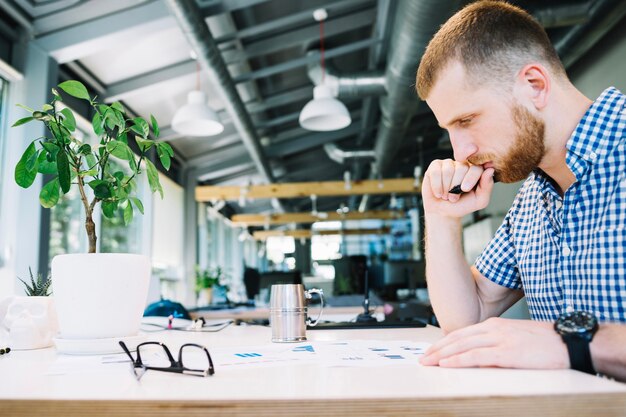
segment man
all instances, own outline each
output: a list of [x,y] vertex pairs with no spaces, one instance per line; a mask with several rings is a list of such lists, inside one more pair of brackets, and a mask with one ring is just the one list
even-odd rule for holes
[[[425,215],[427,276],[431,302],[446,336],[427,351],[421,363],[449,367],[571,368],[626,380],[626,227],[626,125],[625,96],[613,87],[606,90],[594,103],[573,87],[543,28],[524,11],[501,1],[481,1],[465,7],[444,24],[428,45],[417,72],[416,86],[419,96],[429,104],[442,128],[448,131],[454,151],[454,160],[434,160],[425,173],[422,190]],[[488,206],[494,180],[509,183],[526,179],[497,234],[471,268],[465,263],[461,243],[461,217]],[[496,318],[525,294],[533,320],[509,320]],[[449,192],[459,184],[462,194]]]

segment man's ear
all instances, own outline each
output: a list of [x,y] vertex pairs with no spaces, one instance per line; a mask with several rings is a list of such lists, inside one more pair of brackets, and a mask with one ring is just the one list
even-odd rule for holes
[[525,65],[519,72],[516,79],[516,88],[523,98],[533,104],[537,110],[542,110],[546,107],[551,90],[551,82],[549,74],[547,70],[543,65],[536,63]]

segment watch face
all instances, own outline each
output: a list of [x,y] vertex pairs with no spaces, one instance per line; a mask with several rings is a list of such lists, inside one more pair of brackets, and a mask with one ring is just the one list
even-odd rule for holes
[[576,311],[578,312],[567,313],[560,316],[555,324],[556,330],[561,334],[585,334],[594,332],[597,328],[598,324],[595,316],[587,312]]

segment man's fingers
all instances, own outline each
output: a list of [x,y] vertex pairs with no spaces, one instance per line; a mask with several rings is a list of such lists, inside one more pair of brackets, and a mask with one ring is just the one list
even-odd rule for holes
[[457,368],[476,367],[490,367],[501,366],[499,363],[499,352],[497,348],[488,348],[480,348],[466,351],[462,353],[440,360],[438,365],[441,367]]
[[493,177],[495,170],[492,168],[487,168],[482,174],[478,186],[476,190],[476,197],[484,208],[487,206],[494,186],[494,182]]
[[464,192],[468,192],[472,190],[480,180],[482,175],[484,171],[482,167],[473,165],[470,166],[468,171],[464,177],[461,183],[461,190]]
[[428,352],[421,358],[420,362],[424,365],[435,365],[439,364],[441,360],[455,356],[470,350],[492,346],[497,342],[497,336],[490,334],[478,334],[472,336],[459,339],[440,347],[434,351]]

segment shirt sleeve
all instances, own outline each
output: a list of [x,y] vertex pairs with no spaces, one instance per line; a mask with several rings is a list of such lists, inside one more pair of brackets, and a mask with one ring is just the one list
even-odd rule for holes
[[475,267],[480,273],[493,282],[502,286],[513,289],[522,289],[522,284],[516,260],[514,243],[512,237],[511,219],[513,207],[507,214],[503,222],[497,230],[495,235],[475,262]]

